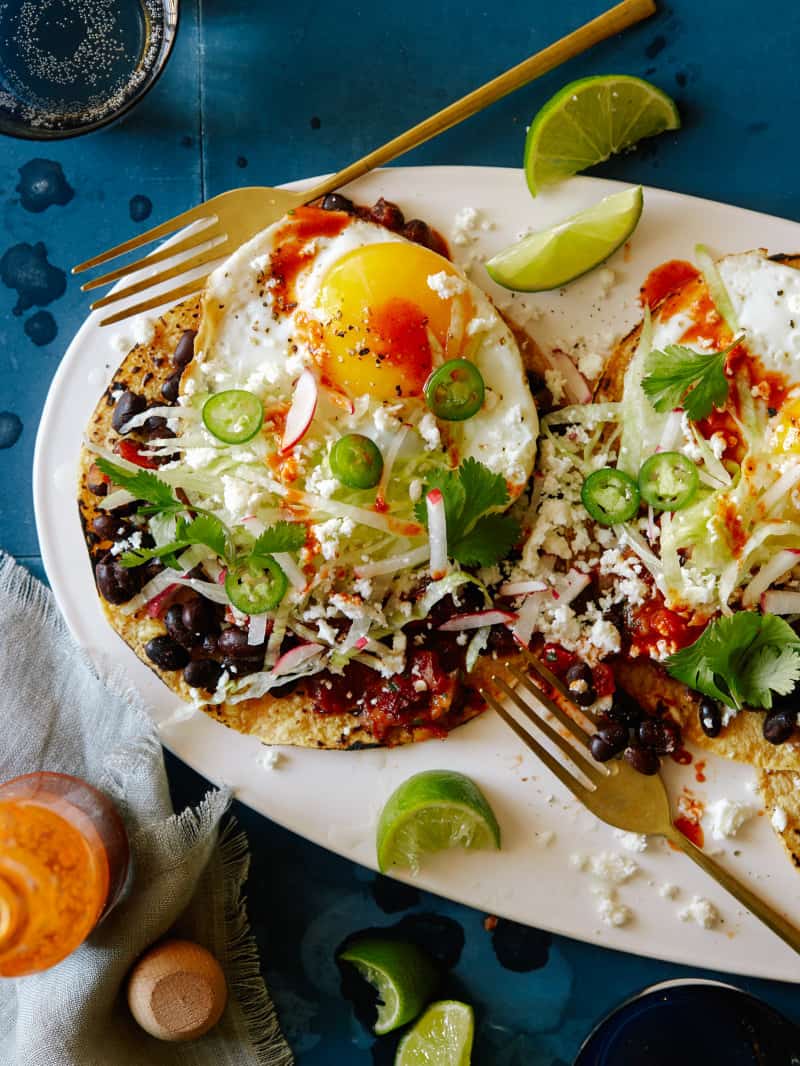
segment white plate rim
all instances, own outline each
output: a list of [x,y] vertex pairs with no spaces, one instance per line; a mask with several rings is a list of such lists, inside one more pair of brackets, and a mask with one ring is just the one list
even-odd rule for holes
[[[135,671],[139,661],[112,635],[120,646],[105,654],[92,644],[81,606],[65,594],[69,585],[58,551],[59,530],[48,518],[48,498],[53,490],[53,429],[60,424],[59,401],[71,375],[76,371],[86,339],[97,323],[96,313],[85,320],[68,348],[51,382],[36,438],[33,468],[34,510],[44,566],[67,625],[100,668],[107,666],[107,653],[125,661],[127,670]],[[457,883],[434,861],[432,870],[415,879],[400,874],[399,878],[472,907],[491,911],[563,935],[662,960],[697,965],[695,951],[699,945],[712,950],[713,942],[692,937],[657,947],[613,929],[597,936],[597,918],[591,914],[583,927],[541,914],[522,913],[516,901],[504,906],[501,899],[493,898],[484,905],[473,889]],[[393,184],[413,190],[423,215],[426,192],[435,187],[497,181],[522,181],[520,172],[510,168],[439,166],[435,167],[405,167],[376,172],[352,184],[350,190],[383,191],[384,184],[403,203]],[[786,980],[800,980],[794,955],[772,938],[766,951],[730,959],[717,950],[713,960],[715,970]],[[375,868],[374,859],[359,842],[358,846],[326,835],[323,826],[299,825],[278,814],[269,800],[256,795],[248,784],[234,783],[243,802],[317,844],[361,864]],[[754,231],[794,230],[800,248],[800,224],[740,208],[657,189],[645,188],[645,199],[662,198],[674,209],[732,213]],[[562,199],[589,202],[629,184],[585,177],[566,182],[563,192],[539,198],[546,211]],[[215,761],[197,760],[187,740],[187,731],[179,724],[171,736],[161,738],[167,747],[202,774],[219,784],[230,783]],[[483,740],[487,722],[480,720],[460,729],[447,743],[460,761],[465,745]],[[294,763],[306,756],[333,759],[354,758],[354,753],[293,752],[289,760]],[[453,855],[449,864],[461,877],[472,856]],[[418,745],[411,749],[397,749],[384,760],[391,765],[400,753],[421,751],[430,745]],[[84,550],[83,567],[87,591],[96,602]],[[194,720],[230,736],[230,731],[204,717]],[[317,178],[287,184],[287,188],[309,187]],[[753,920],[739,916],[738,932],[746,931]],[[154,689],[142,678],[146,698]],[[280,773],[269,774],[270,784],[280,780]],[[776,848],[777,863],[787,862]],[[755,926],[763,938],[771,935]],[[514,834],[516,843],[520,834],[517,826]],[[373,756],[365,751],[355,757]],[[77,525],[77,507],[72,511]]]

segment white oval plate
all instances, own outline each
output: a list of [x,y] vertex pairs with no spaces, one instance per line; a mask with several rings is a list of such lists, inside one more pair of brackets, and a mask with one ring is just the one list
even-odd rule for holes
[[[142,323],[100,330],[96,313],[87,319],[70,346],[52,382],[39,429],[34,462],[35,511],[42,555],[55,596],[75,637],[98,665],[113,660],[123,666],[150,706],[167,746],[208,779],[233,786],[239,799],[288,828],[356,862],[374,867],[374,832],[378,812],[392,789],[415,771],[444,767],[468,773],[486,790],[503,829],[503,850],[497,854],[450,852],[432,857],[414,884],[484,911],[610,947],[691,965],[794,981],[800,978],[797,957],[682,856],[653,840],[635,859],[640,871],[618,890],[618,899],[633,912],[625,927],[611,928],[599,918],[591,876],[574,868],[575,854],[622,851],[619,838],[576,804],[497,719],[487,713],[447,739],[395,749],[346,753],[285,749],[278,769],[267,769],[260,742],[227,729],[201,714],[176,716],[176,699],[107,626],[98,604],[75,506],[75,472],[82,431],[100,394]],[[471,265],[472,276],[518,318],[528,317],[530,330],[542,345],[571,347],[582,339],[600,353],[637,320],[637,292],[649,269],[669,258],[692,258],[694,244],[702,240],[719,253],[764,247],[775,253],[800,250],[800,224],[660,190],[646,189],[644,215],[629,245],[610,260],[614,281],[598,270],[558,293],[512,297],[489,282],[480,260],[514,240],[522,230],[549,225],[619,189],[621,184],[587,177],[572,180],[532,200],[519,170],[473,167],[397,168],[372,174],[352,187],[354,197],[369,204],[381,195],[398,202],[409,217],[423,217],[450,239],[456,214],[464,205],[480,209],[484,224],[475,243],[451,244],[457,261]],[[800,923],[798,879],[764,817],[754,817],[733,841],[722,842],[720,860]],[[757,805],[749,768],[707,758],[706,783],[697,784],[693,768],[669,767],[670,785],[676,793],[685,785],[706,802],[725,796]],[[697,895],[711,899],[724,921],[709,931],[677,915]],[[675,899],[659,894],[665,882],[680,888]]]

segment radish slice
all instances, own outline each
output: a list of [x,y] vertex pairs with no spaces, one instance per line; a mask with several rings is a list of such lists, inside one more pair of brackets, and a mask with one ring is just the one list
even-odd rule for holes
[[146,612],[149,618],[156,618],[160,617],[165,607],[175,590],[179,587],[177,582],[171,581],[169,585],[159,593],[149,600],[146,606]]
[[354,571],[357,578],[367,578],[389,574],[402,570],[416,567],[428,561],[430,554],[430,546],[427,544],[402,554],[374,562],[355,566]]
[[775,582],[800,563],[800,550],[794,549],[784,549],[778,553],[756,573],[744,590],[741,604],[746,607],[754,605],[765,591]]
[[295,646],[278,658],[271,672],[273,676],[281,676],[292,673],[303,664],[325,650],[324,645],[317,643],[309,643]]
[[430,575],[433,580],[438,580],[444,577],[448,569],[447,544],[447,530],[444,500],[441,490],[434,488],[426,495],[426,502],[430,551]]
[[590,403],[592,399],[592,392],[586,380],[570,357],[564,352],[559,349],[553,349],[550,353],[545,355],[545,359],[552,369],[560,373],[564,380],[566,395],[570,402],[582,404]]
[[306,577],[293,558],[288,552],[277,552],[272,555],[283,570],[293,587],[300,590],[305,589],[307,582]]
[[511,582],[501,585],[498,590],[498,594],[504,596],[523,596],[538,592],[542,592],[546,590],[547,586],[545,582],[538,580]]
[[368,635],[371,624],[370,618],[362,617],[353,620],[349,630],[341,646],[341,651],[346,652],[353,648],[361,650],[369,644]]
[[454,616],[438,627],[439,631],[461,631],[503,624],[509,624],[515,622],[518,616],[510,612],[492,609],[482,611],[458,614]]
[[267,613],[250,616],[248,630],[248,640],[247,642],[249,646],[260,646],[265,642],[267,622],[269,617]]
[[178,579],[175,570],[165,569],[154,576],[150,581],[146,583],[137,595],[120,607],[120,613],[127,616],[132,614],[147,604],[162,593],[169,587],[177,583]]
[[788,468],[762,497],[760,502],[765,514],[769,514],[775,505],[790,493],[800,481],[800,461]]
[[761,599],[761,607],[763,612],[778,615],[785,615],[800,614],[800,591],[788,590],[772,590],[764,593]]
[[318,397],[318,386],[314,374],[309,370],[304,370],[300,376],[295,386],[292,402],[287,415],[281,446],[281,451],[286,452],[298,442],[306,433],[313,419],[316,409]]

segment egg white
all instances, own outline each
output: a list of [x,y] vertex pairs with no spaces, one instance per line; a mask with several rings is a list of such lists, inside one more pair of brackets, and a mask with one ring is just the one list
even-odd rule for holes
[[[285,219],[259,233],[210,275],[204,293],[202,322],[195,358],[182,379],[183,392],[214,392],[231,388],[245,388],[266,400],[291,400],[293,384],[304,367],[315,368],[314,360],[295,319],[298,312],[318,318],[317,296],[328,272],[346,253],[375,243],[407,243],[403,237],[373,223],[353,218],[338,235],[314,237],[313,256],[295,280],[296,310],[284,314],[277,311],[270,291],[269,264]],[[425,432],[411,434],[403,449],[414,447],[474,457],[505,478],[513,495],[519,494],[531,473],[535,462],[538,419],[515,338],[484,293],[458,271],[475,309],[470,338],[473,342],[469,355],[480,371],[486,387],[486,404],[473,418],[460,423],[437,421],[435,433],[422,397],[405,397],[401,405],[383,404],[370,397],[353,397],[356,409],[353,415],[326,403],[312,425],[302,443],[307,454],[334,428],[343,432],[366,432],[383,450],[399,426],[396,416],[411,417]]]

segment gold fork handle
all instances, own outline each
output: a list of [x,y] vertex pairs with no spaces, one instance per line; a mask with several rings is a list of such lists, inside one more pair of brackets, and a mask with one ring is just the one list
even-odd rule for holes
[[707,874],[716,881],[759,919],[796,952],[800,953],[800,930],[716,862],[673,827],[666,835],[668,840],[677,846]]
[[656,9],[655,0],[625,0],[614,7],[497,77],[436,113],[417,125],[322,182],[308,194],[308,200],[313,200],[358,178],[418,146],[605,39],[650,16]]

